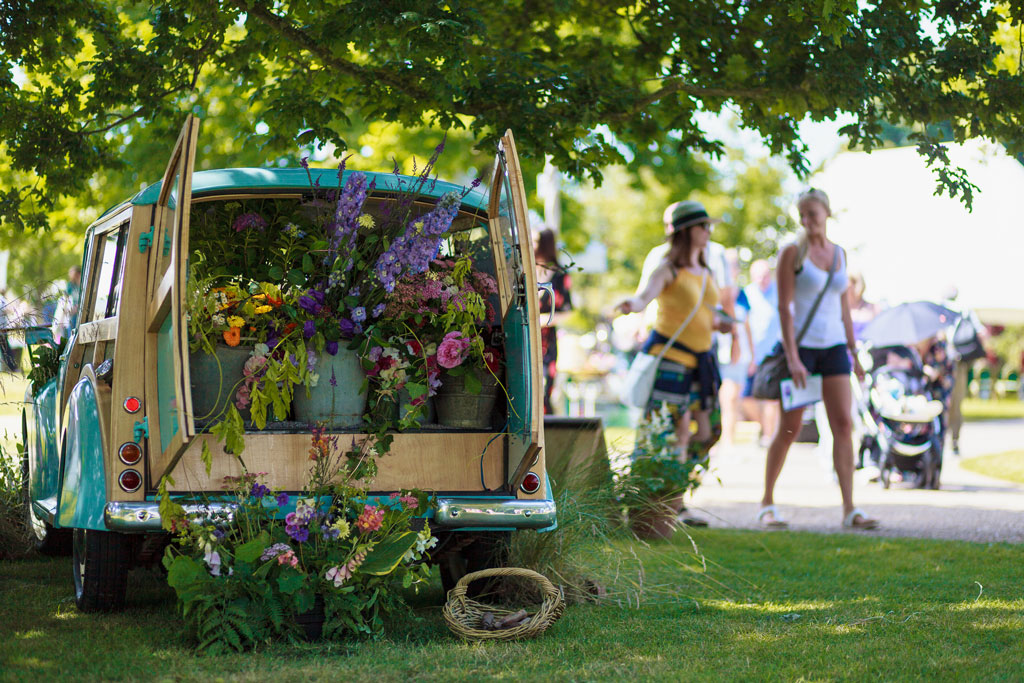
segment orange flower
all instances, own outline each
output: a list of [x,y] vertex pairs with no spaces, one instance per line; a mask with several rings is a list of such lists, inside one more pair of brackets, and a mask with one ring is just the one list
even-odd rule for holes
[[222,333],[225,341],[229,346],[234,347],[239,345],[241,337],[241,329],[237,327],[232,327]]
[[283,303],[283,297],[280,299],[275,299],[272,295],[268,294],[266,296],[267,300],[271,305],[276,306],[281,306]]
[[291,322],[287,324],[286,324],[283,331],[286,336],[288,334],[297,327],[297,323]]

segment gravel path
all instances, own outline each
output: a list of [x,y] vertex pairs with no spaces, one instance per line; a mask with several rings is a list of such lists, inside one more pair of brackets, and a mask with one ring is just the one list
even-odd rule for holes
[[[789,521],[791,531],[866,533],[882,536],[969,540],[977,542],[1024,542],[1024,486],[975,474],[959,467],[961,459],[1024,447],[1024,420],[967,423],[961,433],[962,457],[953,456],[947,451],[941,478],[941,491],[910,489],[898,483],[886,491],[877,483],[868,483],[865,470],[855,474],[854,498],[856,505],[882,521],[880,528],[870,532],[856,532],[841,528],[840,492],[831,472],[831,457],[823,458],[813,444],[794,444],[775,490],[775,501],[782,515]],[[713,528],[759,528],[755,519],[763,489],[764,450],[750,444],[738,444],[729,449],[719,446],[712,459],[712,470],[687,506],[708,519]]]

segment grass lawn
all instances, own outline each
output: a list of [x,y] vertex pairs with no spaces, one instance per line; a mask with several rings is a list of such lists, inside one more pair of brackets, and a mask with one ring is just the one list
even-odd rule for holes
[[978,420],[1024,418],[1024,402],[1014,398],[999,398],[988,400],[984,400],[977,398],[964,398],[962,405],[962,411],[965,421]]
[[540,639],[515,643],[462,643],[448,633],[439,614],[440,588],[417,598],[416,620],[391,624],[385,641],[271,646],[257,653],[217,657],[195,656],[175,611],[173,595],[156,572],[133,573],[128,611],[115,615],[80,615],[71,599],[70,562],[67,558],[27,560],[0,565],[0,680],[100,679],[249,680],[593,680],[727,680],[864,679],[1018,680],[1024,677],[1024,546],[875,538],[868,536],[704,530],[692,536],[708,564],[703,573],[686,535],[635,549],[644,566],[641,605],[571,606],[560,620]]
[[959,464],[962,468],[991,477],[1020,483],[1024,483],[1024,450],[1017,450],[965,459]]

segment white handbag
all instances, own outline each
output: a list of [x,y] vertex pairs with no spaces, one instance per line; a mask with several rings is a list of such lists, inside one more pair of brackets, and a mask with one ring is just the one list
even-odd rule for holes
[[653,390],[657,368],[665,354],[695,315],[703,301],[707,280],[706,270],[702,279],[701,291],[697,304],[672,336],[664,345],[660,353],[655,355],[644,352],[637,353],[630,366],[620,391],[620,401],[625,405],[636,408],[645,408],[649,401]]

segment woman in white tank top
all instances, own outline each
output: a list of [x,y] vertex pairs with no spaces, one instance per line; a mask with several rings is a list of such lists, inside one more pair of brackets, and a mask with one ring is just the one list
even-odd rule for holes
[[[826,223],[831,214],[828,196],[820,190],[810,189],[799,195],[797,204],[804,233],[799,244],[790,244],[781,251],[777,268],[779,313],[782,332],[782,344],[791,376],[798,387],[804,387],[810,374],[822,375],[822,398],[833,436],[833,460],[841,491],[843,507],[843,526],[858,529],[873,529],[879,524],[853,504],[853,462],[850,374],[852,369],[862,381],[865,374],[856,358],[855,341],[847,291],[849,282],[844,251],[826,237]],[[764,527],[777,528],[786,526],[775,507],[773,498],[774,488],[789,450],[801,428],[803,407],[781,413],[779,426],[767,452],[765,487],[758,519]],[[807,322],[815,301],[824,288],[824,294],[798,345],[796,338]]]

